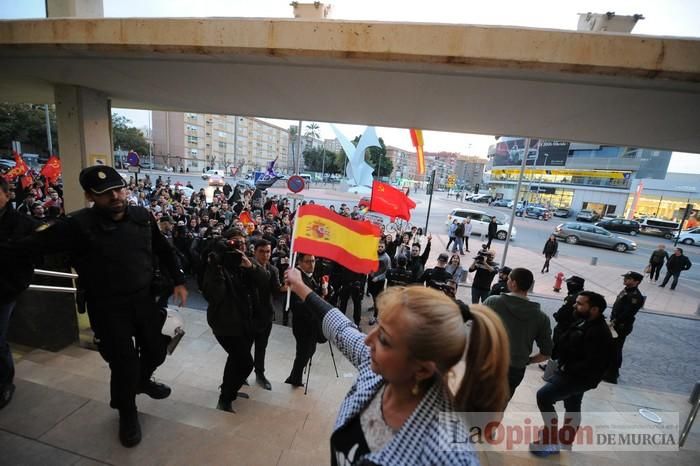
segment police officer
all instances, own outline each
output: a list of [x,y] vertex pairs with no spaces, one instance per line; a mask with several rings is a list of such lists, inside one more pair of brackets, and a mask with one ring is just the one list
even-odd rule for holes
[[388,270],[386,275],[387,281],[387,287],[398,286],[407,286],[415,281],[413,274],[407,267],[408,263],[408,260],[406,256],[401,255],[396,260],[396,267],[393,267]]
[[99,351],[111,368],[111,407],[119,411],[119,438],[124,447],[133,447],[141,441],[141,432],[135,400],[136,393],[144,393],[156,399],[169,397],[171,388],[150,379],[153,373],[166,357],[166,341],[160,332],[166,316],[156,305],[152,288],[155,255],[174,281],[174,294],[181,306],[187,298],[183,272],[177,268],[174,252],[158,229],[155,220],[145,208],[127,205],[125,181],[117,171],[108,166],[93,166],[81,170],[79,181],[93,207],[81,209],[47,228],[13,244],[10,249],[11,253],[26,258],[31,253],[71,252],[72,264],[79,274],[80,288],[84,290],[88,313]]
[[619,372],[622,362],[622,354],[625,341],[628,335],[632,332],[633,326],[637,312],[643,307],[645,298],[637,288],[643,279],[643,275],[634,271],[630,271],[623,275],[623,281],[625,288],[619,293],[613,306],[610,318],[612,326],[618,335],[613,342],[613,351],[612,360],[608,370],[603,380],[610,383],[616,384],[619,376]]
[[510,292],[509,291],[507,283],[509,275],[512,269],[510,267],[504,266],[499,269],[498,274],[498,281],[491,288],[489,296],[497,296],[503,294]]
[[553,344],[552,359],[558,359],[558,343],[562,335],[578,318],[575,313],[575,308],[576,298],[579,293],[584,290],[585,282],[584,278],[577,276],[571,276],[566,281],[567,291],[567,295],[564,300],[564,304],[552,315],[557,323],[553,330]]

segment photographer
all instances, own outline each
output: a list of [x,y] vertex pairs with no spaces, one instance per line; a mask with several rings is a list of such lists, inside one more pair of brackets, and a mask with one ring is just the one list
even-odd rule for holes
[[490,251],[483,247],[478,253],[468,270],[472,272],[476,271],[472,284],[472,304],[477,304],[484,301],[490,294],[491,283],[498,270],[497,265],[493,260],[495,255],[495,251]]
[[433,268],[425,270],[419,280],[420,283],[432,288],[442,291],[447,280],[452,280],[453,278],[451,274],[446,269],[448,259],[448,255],[445,253],[440,253],[437,259],[437,265]]
[[245,241],[242,231],[233,229],[226,233],[230,240],[218,239],[214,249],[209,255],[202,287],[203,295],[208,300],[207,321],[219,343],[228,354],[225,366],[217,409],[233,413],[232,403],[237,397],[248,398],[247,394],[238,392],[252,370],[254,365],[251,350],[253,342],[253,318],[252,297],[249,292],[252,288],[252,263],[245,255]]

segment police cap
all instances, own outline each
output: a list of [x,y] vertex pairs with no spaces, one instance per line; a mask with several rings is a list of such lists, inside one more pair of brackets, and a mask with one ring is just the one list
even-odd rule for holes
[[125,187],[126,183],[120,174],[113,167],[102,165],[85,167],[80,173],[79,178],[79,182],[84,191],[99,195],[111,190]]
[[629,271],[621,276],[625,278],[630,278],[637,281],[642,281],[644,277],[643,275],[637,272],[633,271]]
[[583,287],[585,283],[585,279],[581,277],[577,276],[571,276],[565,281],[568,283],[576,284],[582,287]]

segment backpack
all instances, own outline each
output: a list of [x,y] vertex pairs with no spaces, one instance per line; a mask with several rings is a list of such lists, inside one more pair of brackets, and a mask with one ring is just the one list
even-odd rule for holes
[[464,224],[460,223],[461,224],[458,224],[455,230],[455,236],[458,237],[462,237],[464,234]]

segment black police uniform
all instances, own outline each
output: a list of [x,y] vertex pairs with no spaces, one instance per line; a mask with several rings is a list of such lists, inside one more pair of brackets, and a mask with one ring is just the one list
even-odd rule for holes
[[396,266],[388,270],[386,275],[387,281],[387,287],[398,286],[407,286],[414,282],[413,273],[405,267]]
[[627,287],[619,293],[613,306],[610,319],[614,322],[613,327],[618,335],[613,342],[613,355],[609,370],[604,380],[612,383],[616,383],[622,363],[622,353],[624,344],[627,337],[632,331],[637,312],[643,307],[645,299],[637,287]]
[[[80,289],[84,290],[90,321],[100,353],[109,364],[111,371],[111,408],[136,412],[135,396],[147,386],[154,371],[166,358],[166,341],[161,332],[166,315],[157,308],[152,287],[155,254],[176,285],[184,284],[184,275],[176,265],[174,252],[159,230],[151,214],[142,207],[128,206],[121,220],[116,221],[95,207],[81,209],[41,231],[14,244],[14,251],[20,255],[32,252],[43,254],[62,252],[70,253],[72,265],[79,274]],[[102,191],[123,187],[123,181],[116,171],[107,167],[97,172],[98,167],[91,167],[81,172],[81,183],[86,190],[109,181],[115,174],[121,180],[122,186],[113,186]],[[83,173],[88,173],[88,180],[83,179]]]

